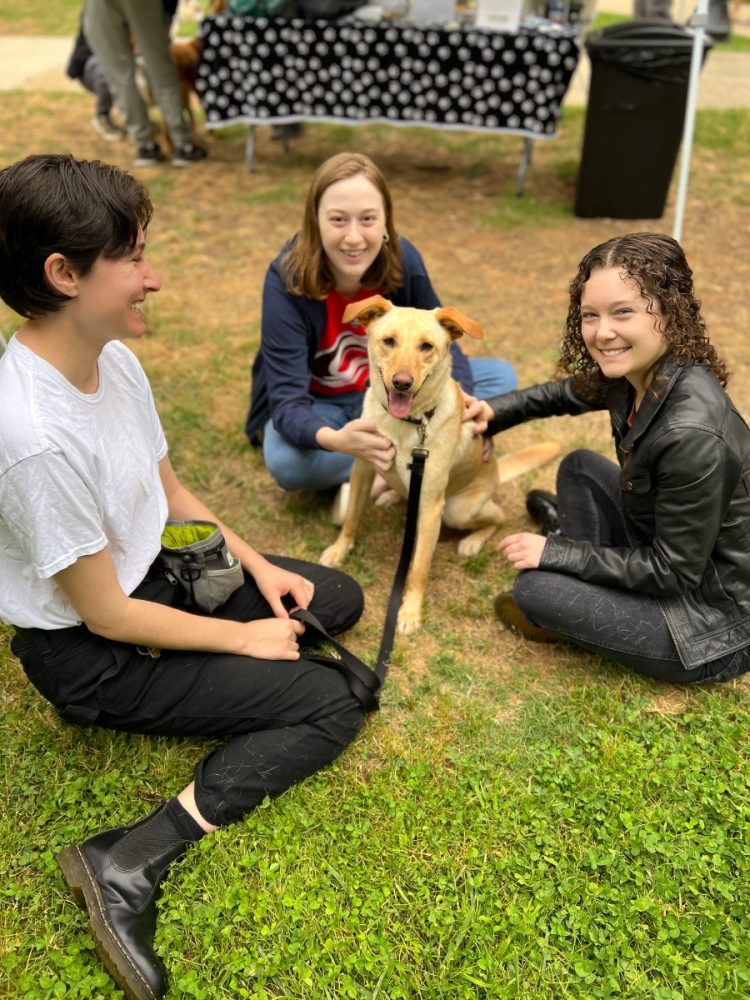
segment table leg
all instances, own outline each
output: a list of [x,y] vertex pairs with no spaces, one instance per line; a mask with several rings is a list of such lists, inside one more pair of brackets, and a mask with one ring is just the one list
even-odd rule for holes
[[532,157],[532,148],[533,140],[529,138],[525,138],[517,179],[517,197],[523,196],[524,192],[526,173]]
[[285,152],[289,151],[291,147],[291,140],[302,133],[303,127],[302,122],[293,122],[291,123],[273,125],[271,133],[271,139],[275,141],[281,141]]
[[255,139],[255,126],[250,125],[247,132],[245,152],[245,159],[248,172],[252,172],[253,170]]

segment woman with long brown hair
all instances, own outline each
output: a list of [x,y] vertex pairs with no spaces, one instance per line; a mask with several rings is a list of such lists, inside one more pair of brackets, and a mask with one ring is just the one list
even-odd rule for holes
[[[251,399],[246,428],[251,444],[263,446],[265,466],[283,488],[325,490],[347,483],[354,457],[365,458],[381,471],[391,466],[393,447],[360,412],[369,372],[364,330],[341,321],[346,305],[378,293],[403,306],[431,309],[440,305],[420,254],[395,228],[392,198],[381,170],[365,155],[345,151],[326,160],[314,175],[306,199],[301,229],[270,266],[264,283],[261,346],[253,365]],[[466,358],[454,344],[453,373],[466,392],[483,399],[515,388],[515,373],[508,363],[491,358]]]

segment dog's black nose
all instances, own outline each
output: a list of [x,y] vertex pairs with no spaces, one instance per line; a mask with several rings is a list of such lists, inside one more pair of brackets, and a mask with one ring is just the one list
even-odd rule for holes
[[392,381],[393,388],[397,391],[402,392],[407,392],[413,386],[413,378],[408,372],[398,372],[393,376]]

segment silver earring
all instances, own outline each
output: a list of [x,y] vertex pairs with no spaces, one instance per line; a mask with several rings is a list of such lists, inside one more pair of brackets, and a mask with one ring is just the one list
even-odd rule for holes
[[385,232],[383,236],[383,243],[387,245],[390,241],[390,236],[388,232]]

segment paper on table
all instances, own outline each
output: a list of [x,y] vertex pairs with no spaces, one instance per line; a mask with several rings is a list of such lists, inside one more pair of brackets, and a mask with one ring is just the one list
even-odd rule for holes
[[475,23],[477,27],[492,30],[511,32],[517,31],[519,27],[523,8],[523,0],[478,0],[476,19]]
[[408,16],[409,20],[417,24],[440,24],[454,21],[456,13],[455,6],[455,0],[411,0]]

